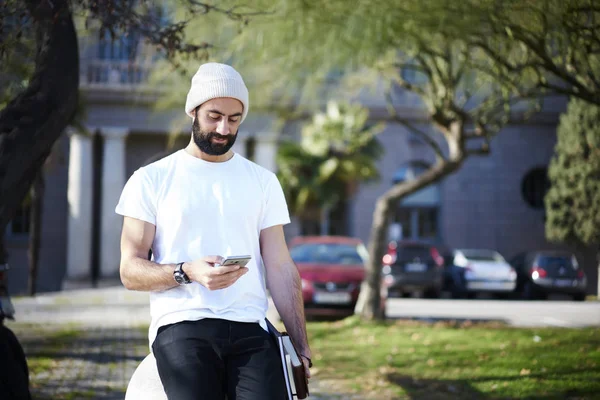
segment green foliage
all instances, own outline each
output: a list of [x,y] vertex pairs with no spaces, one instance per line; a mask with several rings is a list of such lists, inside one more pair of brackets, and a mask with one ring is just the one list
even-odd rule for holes
[[562,115],[557,133],[557,142],[554,155],[549,168],[549,176],[551,187],[545,199],[545,205],[547,213],[546,232],[548,239],[555,241],[596,245],[600,244],[600,107],[577,99],[571,99],[566,113]]
[[485,323],[448,321],[431,324],[404,320],[380,323],[369,323],[353,317],[334,322],[313,322],[306,324],[316,368],[315,379],[342,394],[341,398],[398,399],[535,399],[594,398],[600,390],[600,349],[597,344],[600,336],[597,328],[517,328],[496,322]]
[[381,125],[368,126],[368,111],[361,106],[328,102],[326,113],[315,113],[311,124],[304,126],[300,142],[290,141],[281,144],[277,153],[278,175],[292,212],[300,217],[318,219],[322,208],[328,206],[332,206],[344,198],[352,195],[357,184],[379,178],[376,162],[382,154],[382,148],[375,137],[381,130]]
[[33,30],[31,26],[23,16],[18,2],[11,0],[0,6],[0,47],[0,54],[2,57],[2,62],[0,62],[0,110],[4,109],[10,101],[27,87],[34,71],[35,45],[35,39]]

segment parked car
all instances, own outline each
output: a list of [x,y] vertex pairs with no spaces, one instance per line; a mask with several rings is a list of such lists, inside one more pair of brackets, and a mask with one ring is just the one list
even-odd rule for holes
[[451,293],[453,298],[475,297],[479,293],[492,293],[501,296],[506,296],[515,290],[517,275],[515,270],[504,258],[501,254],[494,250],[478,249],[454,249],[446,259],[446,287]]
[[429,298],[436,298],[440,296],[443,284],[443,259],[436,247],[424,242],[412,241],[393,241],[388,244],[387,254],[382,259],[383,266],[382,271],[384,283],[390,297],[401,296],[405,297],[418,292]]
[[546,299],[550,293],[560,293],[570,295],[575,301],[585,301],[587,282],[586,275],[579,265],[576,256],[569,252],[559,251],[532,251],[518,254],[510,261],[517,272],[517,291],[524,299]]
[[[289,246],[291,255],[298,268],[301,280],[306,315],[319,315],[342,316],[353,314],[360,291],[361,284],[365,277],[365,264],[368,259],[368,252],[362,241],[357,238],[338,236],[300,236],[291,240]],[[385,301],[382,301],[382,307],[385,307]]]

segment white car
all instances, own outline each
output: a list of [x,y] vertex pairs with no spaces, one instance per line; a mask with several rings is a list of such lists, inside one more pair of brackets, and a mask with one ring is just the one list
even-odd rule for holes
[[450,290],[459,297],[466,295],[473,295],[479,292],[489,292],[501,294],[509,293],[515,291],[517,280],[517,275],[515,270],[504,258],[501,254],[496,251],[481,249],[455,249],[453,253],[452,265],[447,265],[450,281]]

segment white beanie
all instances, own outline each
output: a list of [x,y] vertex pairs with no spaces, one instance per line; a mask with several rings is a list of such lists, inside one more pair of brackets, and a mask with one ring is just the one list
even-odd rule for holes
[[232,67],[226,64],[214,63],[206,63],[201,65],[191,81],[191,87],[188,93],[185,108],[186,113],[194,119],[194,109],[209,100],[216,98],[227,97],[239,100],[243,106],[243,110],[240,123],[243,122],[247,115],[249,107],[249,97],[247,88],[240,74]]

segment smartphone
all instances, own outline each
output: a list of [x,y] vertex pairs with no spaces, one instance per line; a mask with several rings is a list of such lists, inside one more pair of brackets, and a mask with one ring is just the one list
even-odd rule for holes
[[251,255],[245,255],[241,256],[230,256],[226,257],[224,261],[219,265],[223,266],[233,266],[237,265],[241,267],[245,266],[251,259]]

